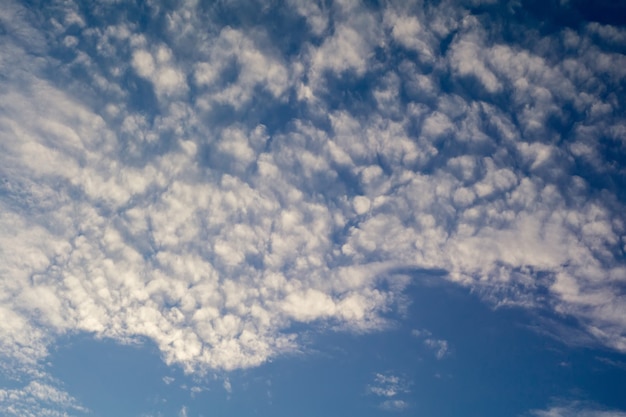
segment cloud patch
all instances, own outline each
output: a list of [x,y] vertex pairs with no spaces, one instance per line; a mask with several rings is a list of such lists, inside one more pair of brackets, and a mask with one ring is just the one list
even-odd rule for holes
[[419,330],[415,329],[410,333],[417,338],[421,338],[424,345],[429,349],[433,351],[435,356],[438,360],[442,359],[450,354],[451,349],[447,340],[441,339],[433,338],[431,332],[425,329]]
[[3,413],[8,416],[40,416],[44,415],[52,417],[57,417],[68,416],[68,412],[74,415],[87,415],[90,411],[80,405],[78,401],[66,392],[48,383],[36,380],[33,380],[22,388],[4,389],[0,389],[0,405],[3,409]]
[[409,384],[404,378],[391,374],[376,373],[374,377],[374,382],[368,386],[368,391],[369,393],[382,398],[383,400],[379,405],[380,408],[386,411],[400,411],[409,407],[409,403],[402,399],[402,396],[410,392],[409,388]]
[[532,416],[541,417],[560,417],[564,416],[587,417],[621,417],[626,416],[626,413],[616,410],[612,410],[599,408],[592,405],[579,402],[574,402],[566,404],[556,405],[544,410],[536,410],[531,413]]

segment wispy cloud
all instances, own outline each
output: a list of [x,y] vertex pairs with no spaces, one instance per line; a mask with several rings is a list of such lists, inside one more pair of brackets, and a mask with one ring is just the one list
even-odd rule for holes
[[563,417],[567,416],[580,417],[622,417],[626,416],[626,413],[618,410],[613,410],[600,408],[591,404],[579,402],[571,402],[553,406],[544,410],[534,410],[531,414],[532,416],[541,417]]
[[227,393],[230,394],[232,393],[232,386],[230,381],[229,378],[225,378],[223,382],[223,386]]
[[54,384],[48,382],[33,380],[25,386],[21,388],[7,389],[0,389],[0,408],[2,408],[4,415],[11,416],[40,416],[44,415],[54,417],[59,417],[71,415],[86,415],[89,411],[78,403],[78,401],[66,392],[60,389]]
[[433,338],[431,332],[425,329],[418,330],[418,329],[411,330],[411,334],[415,337],[423,339],[423,344],[434,352],[436,359],[442,359],[450,354],[450,348],[449,343],[446,339],[441,339]]
[[409,392],[408,385],[401,377],[390,374],[385,374],[377,373],[375,376],[373,385],[369,386],[369,391],[376,395],[386,397],[393,397],[399,394]]
[[374,382],[368,386],[368,392],[384,399],[379,405],[381,409],[388,411],[400,411],[408,408],[409,403],[401,398],[406,394],[410,392],[409,383],[402,377],[387,373],[377,373],[374,378]]
[[406,409],[410,406],[409,405],[406,401],[402,400],[386,400],[382,402],[380,406],[382,410],[389,411],[401,411]]

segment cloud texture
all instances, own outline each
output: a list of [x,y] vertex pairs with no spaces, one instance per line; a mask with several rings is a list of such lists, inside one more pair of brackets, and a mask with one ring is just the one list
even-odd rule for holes
[[[319,322],[335,329],[361,332],[383,328],[410,280],[409,269],[446,271],[446,278],[471,287],[496,304],[546,309],[575,318],[591,336],[610,348],[626,351],[624,159],[626,142],[623,29],[599,23],[540,31],[533,26],[537,18],[511,5],[463,5],[456,3],[385,2],[379,9],[352,1],[320,2],[247,2],[244,8],[237,0],[206,5],[191,1],[140,5],[103,2],[90,8],[63,0],[34,11],[13,2],[1,11],[0,96],[0,351],[5,361],[36,367],[59,335],[85,332],[122,341],[144,338],[155,340],[166,362],[179,364],[188,372],[252,367],[300,346],[293,324]],[[283,35],[298,26],[292,38]]]

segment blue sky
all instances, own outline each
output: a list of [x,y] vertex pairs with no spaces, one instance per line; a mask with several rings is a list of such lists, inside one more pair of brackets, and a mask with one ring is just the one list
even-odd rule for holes
[[626,417],[626,112],[626,7],[619,2],[539,1],[317,1],[283,0],[40,2],[7,0],[0,15],[0,416],[86,416],[181,417],[204,416],[401,416]]

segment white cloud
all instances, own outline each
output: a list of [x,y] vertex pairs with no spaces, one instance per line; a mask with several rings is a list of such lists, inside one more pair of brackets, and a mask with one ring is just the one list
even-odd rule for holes
[[230,394],[232,393],[232,386],[230,380],[227,378],[225,378],[223,382],[223,386],[227,393]]
[[566,403],[553,406],[544,410],[535,410],[530,413],[534,416],[541,417],[563,417],[567,416],[578,417],[622,417],[626,416],[626,413],[618,410],[603,409],[589,404],[578,402],[573,402],[569,403]]
[[353,201],[353,204],[355,212],[360,215],[366,213],[369,209],[371,205],[371,204],[370,200],[366,197],[362,196],[356,196]]
[[481,38],[485,35],[478,30],[471,30],[479,25],[475,18],[468,16],[463,21],[464,28],[471,28],[469,32],[457,38],[450,49],[450,63],[454,71],[461,76],[466,76],[470,75],[476,77],[485,89],[490,93],[494,93],[499,92],[502,88],[502,84],[497,76],[485,61],[483,45],[486,42]]
[[318,36],[323,35],[327,29],[329,24],[329,19],[328,12],[323,2],[303,0],[288,0],[289,4],[294,8],[297,13],[305,18],[312,32]]
[[359,3],[347,2],[337,2],[334,6],[335,21],[331,32],[319,47],[310,45],[309,51],[310,57],[309,70],[307,74],[311,87],[315,90],[325,90],[325,84],[323,79],[324,73],[329,72],[336,76],[340,76],[345,73],[352,73],[359,77],[363,76],[368,69],[368,64],[380,39],[379,20],[381,18]]
[[[230,27],[225,27],[220,31],[219,36],[210,43],[205,53],[206,59],[194,64],[194,76],[197,86],[205,93],[198,98],[198,104],[203,108],[209,109],[216,104],[226,104],[238,109],[252,100],[254,96],[256,88],[262,88],[276,98],[281,98],[289,86],[290,78],[289,70],[285,64],[270,47],[265,47],[256,43],[265,38],[262,33],[248,34]],[[232,77],[234,72],[235,78],[232,82],[224,82],[224,78]],[[236,70],[232,69],[232,64],[236,65]]]
[[423,344],[434,352],[436,358],[440,360],[449,355],[450,353],[450,349],[449,342],[444,339],[437,339],[432,337],[432,333],[428,330],[424,329],[420,330],[418,329],[414,329],[410,332],[414,337],[423,338]]
[[424,344],[435,351],[435,355],[437,359],[441,359],[445,357],[445,356],[449,354],[449,348],[447,340],[437,339],[429,339],[424,340]]
[[140,76],[149,80],[153,83],[158,96],[165,97],[180,95],[186,93],[188,88],[184,73],[172,64],[173,59],[171,50],[166,45],[160,45],[152,52],[142,49],[138,49],[133,52],[132,61],[132,66]]
[[314,81],[318,80],[326,70],[330,70],[338,75],[345,71],[350,70],[355,71],[357,75],[362,75],[366,70],[368,57],[371,53],[367,42],[357,30],[348,26],[342,26],[335,29],[334,35],[326,40],[324,44],[313,52],[312,65],[313,70],[312,77]]
[[387,411],[400,411],[409,407],[409,403],[399,397],[410,392],[409,388],[409,384],[404,378],[391,374],[386,374],[376,373],[374,379],[374,383],[368,386],[368,393],[375,395],[384,399],[379,405],[380,408]]
[[368,391],[375,395],[385,397],[394,397],[398,395],[410,392],[408,387],[408,383],[401,377],[390,374],[386,374],[376,373],[374,380],[374,384],[368,386]]
[[602,40],[608,41],[615,44],[623,44],[626,40],[626,31],[622,28],[617,27],[610,25],[604,25],[597,22],[591,22],[586,25],[586,30],[592,34],[599,36]]
[[416,16],[411,14],[407,14],[405,10],[394,10],[390,8],[385,11],[384,20],[385,25],[389,27],[391,32],[391,38],[396,42],[408,49],[416,51],[419,55],[419,59],[425,62],[431,63],[436,60],[434,50],[436,47],[436,39],[433,33],[423,27],[424,16]]
[[0,406],[3,410],[4,415],[20,417],[25,416],[44,416],[57,417],[68,416],[68,412],[73,414],[86,415],[89,411],[78,403],[78,401],[66,392],[47,382],[39,380],[33,380],[21,388],[4,389],[0,387]]

